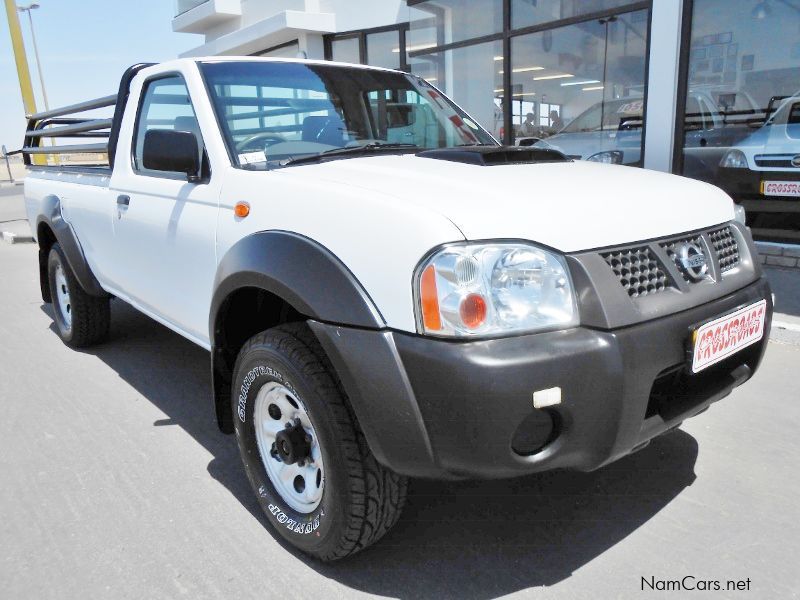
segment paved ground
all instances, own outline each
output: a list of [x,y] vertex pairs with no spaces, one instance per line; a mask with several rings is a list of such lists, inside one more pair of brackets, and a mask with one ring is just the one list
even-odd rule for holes
[[22,194],[22,187],[10,184],[5,184],[0,187],[0,224],[19,219],[24,219],[25,215],[24,202]]
[[494,598],[510,594],[534,598],[604,599],[660,596],[641,589],[641,578],[676,579],[689,575],[704,579],[750,579],[750,592],[696,594],[699,598],[799,598],[800,517],[798,467],[800,452],[800,385],[796,376],[800,358],[800,336],[786,331],[780,341],[771,342],[764,367],[755,380],[678,431],[657,440],[639,453],[592,474],[560,472],[510,481],[466,483],[412,482],[408,506],[396,529],[377,546],[346,562],[325,566],[288,550],[266,527],[239,462],[234,440],[217,432],[210,397],[207,353],[120,303],[113,304],[113,340],[89,352],[73,352],[60,343],[38,294],[34,245],[0,245],[0,575],[0,597],[14,600],[60,598],[350,598],[370,595],[397,598]]

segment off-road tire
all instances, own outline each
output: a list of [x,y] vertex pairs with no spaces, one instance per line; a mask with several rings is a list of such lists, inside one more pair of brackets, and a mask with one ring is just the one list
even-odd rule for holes
[[[47,268],[54,320],[57,331],[64,343],[75,348],[87,347],[104,341],[108,336],[110,325],[110,297],[98,297],[87,294],[76,278],[59,244],[55,243],[51,247],[48,258]],[[61,313],[56,278],[56,271],[60,267],[64,275],[64,284],[69,294],[69,311],[71,315],[71,323],[67,323]]]
[[[380,539],[397,522],[405,501],[408,480],[380,465],[369,450],[333,368],[316,338],[305,323],[290,323],[259,333],[246,342],[239,354],[234,370],[232,394],[232,406],[237,440],[247,475],[268,520],[283,538],[299,549],[324,561],[332,561],[352,555]],[[291,390],[304,405],[318,438],[324,462],[324,485],[319,507],[306,514],[292,509],[269,479],[255,439],[254,406],[259,389],[270,382],[277,382]]]

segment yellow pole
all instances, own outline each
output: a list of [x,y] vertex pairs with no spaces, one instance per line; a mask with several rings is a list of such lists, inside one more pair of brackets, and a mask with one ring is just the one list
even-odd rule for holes
[[[5,0],[5,5],[10,34],[15,58],[23,104],[26,116],[34,114],[37,112],[35,100],[26,53],[21,31],[16,4],[16,0]],[[34,154],[31,161],[35,164],[46,164],[46,157]]]
[[15,0],[5,0],[5,5],[11,38],[19,80],[21,93],[24,107],[27,116],[36,113],[35,99],[30,74],[27,58],[20,26],[16,4]]

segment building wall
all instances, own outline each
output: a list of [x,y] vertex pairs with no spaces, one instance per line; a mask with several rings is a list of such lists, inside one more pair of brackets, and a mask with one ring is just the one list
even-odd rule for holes
[[[381,0],[377,2],[365,0],[206,0],[193,9],[175,17],[172,27],[177,30],[205,34],[205,44],[187,51],[183,56],[200,56],[210,54],[255,54],[295,39],[299,40],[300,50],[311,58],[323,58],[324,51],[322,41],[324,35],[343,31],[372,28],[394,23],[403,18],[406,10],[405,0]],[[214,13],[214,6],[221,7],[209,18],[190,19],[193,14]]]

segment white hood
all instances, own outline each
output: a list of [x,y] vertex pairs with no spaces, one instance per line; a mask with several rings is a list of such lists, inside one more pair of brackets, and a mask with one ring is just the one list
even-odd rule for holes
[[398,202],[419,207],[421,219],[429,210],[448,218],[470,240],[507,238],[529,240],[566,252],[605,247],[672,235],[723,223],[734,218],[733,202],[720,188],[694,180],[644,169],[582,162],[489,166],[481,166],[406,155],[391,155],[335,160],[324,163],[287,168],[283,173],[371,190],[396,197]]

